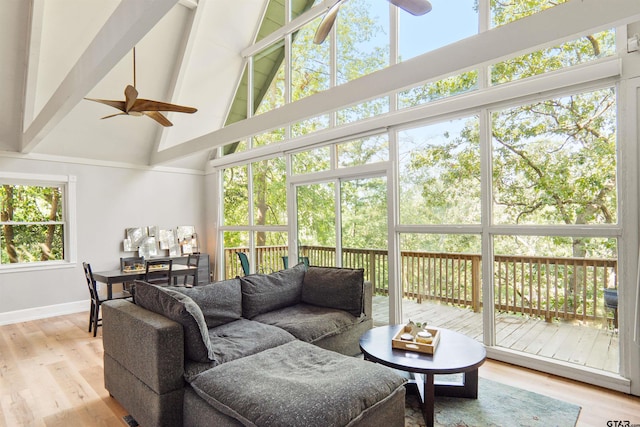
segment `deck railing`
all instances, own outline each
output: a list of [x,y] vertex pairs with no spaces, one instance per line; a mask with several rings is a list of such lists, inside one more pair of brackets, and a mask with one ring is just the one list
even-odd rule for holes
[[[496,309],[504,312],[519,313],[548,320],[559,319],[595,320],[607,318],[608,314],[604,305],[604,288],[617,286],[617,260],[562,257],[538,257],[499,255],[494,257],[494,298]],[[433,300],[458,306],[466,306],[478,312],[482,308],[481,256],[477,254],[443,253],[415,251],[402,251],[400,255],[403,298],[411,299],[416,301]],[[365,269],[365,280],[373,282],[375,294],[388,294],[388,255],[386,250],[343,248],[342,266]],[[283,268],[282,257],[287,255],[288,250],[286,246],[259,247],[256,252],[258,272],[276,271]],[[335,247],[305,246],[300,248],[300,256],[308,256],[312,265],[335,266]],[[235,252],[248,252],[248,248],[226,248],[225,253],[225,270],[227,278],[243,274]]]

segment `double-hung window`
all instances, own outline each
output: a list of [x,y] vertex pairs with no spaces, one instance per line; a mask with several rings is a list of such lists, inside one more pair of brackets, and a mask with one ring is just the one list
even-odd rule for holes
[[75,226],[74,222],[75,202],[75,177],[62,175],[37,175],[0,172],[0,271],[19,268],[64,265],[75,261]]

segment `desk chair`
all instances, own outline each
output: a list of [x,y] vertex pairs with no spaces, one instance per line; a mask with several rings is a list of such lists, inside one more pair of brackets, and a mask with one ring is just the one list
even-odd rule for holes
[[[137,265],[141,265],[144,266],[144,256],[139,256],[135,257],[120,257],[120,270],[123,271],[128,267],[133,267]],[[124,282],[122,288],[130,292],[133,285],[133,281],[128,282]]]
[[[169,286],[172,282],[172,268],[173,260],[146,260],[145,281],[148,283],[160,286]],[[161,266],[165,266],[167,268],[161,268]]]
[[[189,267],[195,267],[196,271],[193,276],[185,274],[183,284],[185,287],[197,286],[198,282],[198,273],[197,269],[199,265],[200,254],[198,253],[188,254],[186,265]],[[192,278],[192,284],[189,284],[189,278]]]
[[250,274],[250,269],[249,262],[248,258],[246,254],[242,252],[236,252],[237,255],[241,263],[241,265],[243,272],[245,276]]
[[[308,269],[308,268],[310,265],[309,257],[305,256],[299,256],[298,258],[299,260],[299,264],[300,262],[304,263],[306,269]],[[288,256],[283,256],[282,259],[283,261],[284,269],[288,269]]]
[[[83,267],[86,280],[90,295],[91,302],[89,324],[88,332],[93,332],[93,336],[96,337],[98,327],[101,326],[100,309],[102,303],[108,299],[104,298],[101,298],[98,292],[96,282],[93,276],[92,270],[89,263],[83,262]],[[127,291],[117,292],[112,294],[112,299],[126,299],[131,297],[131,293]]]

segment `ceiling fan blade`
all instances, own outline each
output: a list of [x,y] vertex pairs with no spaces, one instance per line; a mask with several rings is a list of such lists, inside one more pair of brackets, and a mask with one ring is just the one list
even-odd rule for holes
[[120,112],[122,113],[118,113],[102,117],[101,119],[106,119],[111,118],[116,116],[125,115],[129,115],[125,112]]
[[192,107],[182,106],[174,104],[157,101],[149,100],[139,98],[141,99],[137,99],[134,105],[129,111],[132,112],[162,111],[168,111],[184,113],[194,113],[198,110]]
[[334,5],[330,7],[320,23],[315,33],[313,42],[316,44],[320,44],[324,42],[335,22],[341,5],[345,0],[338,0]]
[[143,112],[143,114],[151,118],[160,124],[165,127],[170,127],[174,125],[163,115],[159,112],[155,111],[147,111]]
[[[113,117],[119,115],[125,115],[138,116],[145,115],[151,118],[163,126],[168,127],[173,125],[160,111],[164,111],[186,113],[195,113],[198,109],[191,107],[144,99],[139,99],[136,86],[135,46],[133,52],[133,71],[134,85],[127,85],[124,92],[125,96],[125,101],[108,100],[87,98],[85,99],[111,106],[121,111],[121,113],[114,114],[103,117],[102,119]],[[346,0],[338,0],[337,3],[339,3]]]
[[425,14],[432,10],[432,4],[427,0],[388,0],[389,2],[398,7],[413,15],[418,16]]
[[126,112],[125,107],[125,102],[122,101],[112,100],[95,99],[89,98],[84,98],[84,99],[92,101],[111,106],[123,112]]
[[128,85],[125,89],[125,111],[129,111],[134,105],[137,99],[138,95],[138,93],[134,86]]

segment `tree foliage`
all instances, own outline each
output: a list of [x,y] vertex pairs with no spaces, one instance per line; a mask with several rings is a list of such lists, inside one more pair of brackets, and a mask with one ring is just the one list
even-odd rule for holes
[[[371,41],[381,28],[368,12],[365,1],[352,0],[341,9],[339,21],[336,25],[340,47],[341,66],[338,72],[338,80],[345,82],[386,66],[388,62],[388,42],[383,46],[371,45]],[[328,88],[331,81],[328,44],[316,45],[312,43],[317,21],[295,33],[292,45],[292,67],[291,100],[298,100]],[[277,158],[266,161],[253,162],[250,166],[253,185],[253,225],[285,225],[287,220],[286,205],[286,174],[284,158]],[[243,167],[235,167],[225,170],[224,205],[225,225],[249,225],[248,206],[245,201],[248,197],[248,171]],[[314,242],[331,241],[335,246],[335,221],[327,222],[333,209],[334,197],[328,197],[321,191],[316,193],[312,192],[300,196],[311,198],[306,201],[302,198],[299,203],[307,203],[311,210],[308,216],[300,219],[302,226],[325,231],[315,233]],[[256,115],[278,108],[285,97],[285,64],[279,64],[279,69],[273,72],[273,79],[267,90],[260,96],[261,102],[256,108]],[[341,116],[343,121],[352,121],[372,114],[372,109],[388,111],[388,100],[369,102],[362,106],[345,110]],[[303,153],[298,159],[298,167],[305,171],[327,162],[326,156]],[[253,146],[272,144],[284,140],[284,130],[278,129],[256,136],[253,141]],[[371,150],[370,144],[358,144],[364,151],[353,154],[351,161],[360,161],[380,153]],[[299,125],[298,133],[303,134],[312,132],[316,126],[322,126],[322,120],[310,120],[304,129]],[[256,232],[256,246],[269,245],[268,233]],[[233,246],[232,237],[236,234],[228,234],[229,239],[225,238],[225,245]],[[319,217],[315,218],[311,212],[317,213]],[[344,158],[350,157],[350,153],[345,153]]]
[[[490,118],[491,183],[493,222],[499,224],[603,224],[617,222],[616,147],[616,115],[615,92],[612,87],[583,93],[572,93],[492,111]],[[451,127],[430,135],[423,128],[399,132],[400,163],[401,223],[406,224],[477,224],[481,222],[480,118],[474,115],[450,123]],[[337,27],[337,83],[346,82],[388,66],[389,45],[377,38],[387,30],[371,13],[366,0],[350,0],[341,10]],[[490,83],[499,85],[598,59],[615,51],[614,31],[604,31],[499,62],[490,66]],[[372,181],[344,188],[343,201],[352,208],[342,220],[346,225],[342,233],[354,247],[386,246],[386,222],[366,218],[373,209],[386,209],[386,183]],[[292,49],[291,100],[297,100],[326,89],[330,82],[328,43],[320,46],[310,43],[317,22],[295,33]],[[319,244],[334,245],[334,192],[325,186],[311,185],[298,192],[298,208],[307,210],[299,219],[300,239]],[[286,196],[284,162],[265,166],[260,163],[253,164],[255,224],[285,224]],[[590,254],[615,255],[615,244],[609,240],[560,238],[540,239],[516,236],[498,240],[497,251],[517,253],[525,250],[552,255],[554,242],[565,249],[568,242],[574,256]],[[478,71],[472,70],[400,92],[398,108],[410,107],[478,89]],[[403,240],[403,249],[438,247],[452,252],[477,251],[479,247],[477,236],[446,236],[435,234],[426,237],[414,234]],[[491,1],[492,26],[502,25],[557,4],[548,0]],[[389,108],[389,97],[384,97],[340,110],[336,123],[342,124],[385,113]],[[294,155],[293,173],[307,173],[328,170],[330,154],[328,149],[315,149]],[[341,154],[346,166],[367,163],[389,146],[353,143]],[[258,108],[259,112],[276,108],[285,97],[285,74],[281,66]],[[302,135],[326,126],[327,120],[319,117],[296,125],[295,135]],[[259,144],[283,141],[284,131],[276,130],[260,136]],[[225,216],[228,203],[246,193],[225,184]],[[234,218],[246,208],[240,203]]]
[[3,184],[0,188],[0,220],[2,224],[0,236],[1,264],[54,260],[64,259],[64,235],[62,205],[62,189],[58,187],[49,187],[25,185]]

